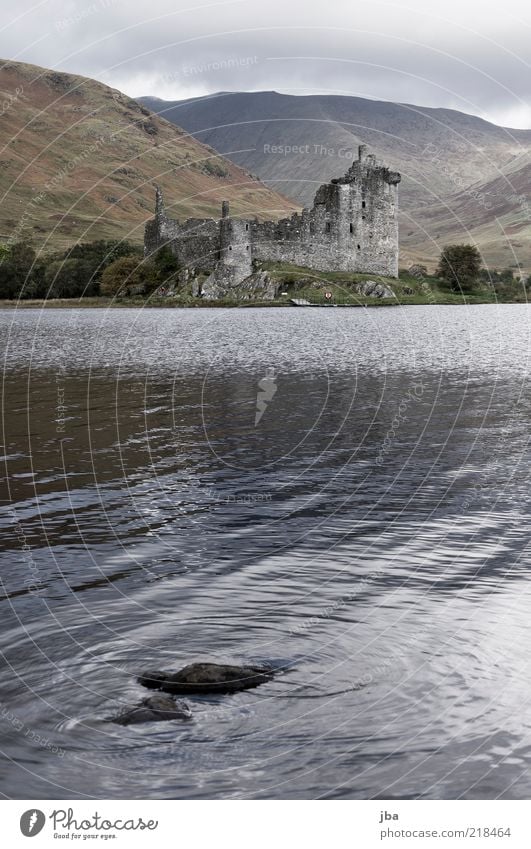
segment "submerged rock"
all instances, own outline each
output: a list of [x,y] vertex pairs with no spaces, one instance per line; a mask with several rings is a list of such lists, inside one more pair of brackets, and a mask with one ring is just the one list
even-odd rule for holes
[[138,679],[139,683],[146,687],[176,694],[195,693],[233,693],[255,687],[270,680],[274,676],[271,668],[248,666],[226,665],[210,663],[193,663],[176,672],[167,672],[155,670],[149,670],[143,673]]
[[137,724],[146,722],[165,721],[177,719],[188,720],[192,718],[192,712],[188,705],[182,701],[178,701],[160,694],[156,694],[145,698],[138,704],[130,708],[125,709],[115,717],[110,720],[117,724],[124,725]]

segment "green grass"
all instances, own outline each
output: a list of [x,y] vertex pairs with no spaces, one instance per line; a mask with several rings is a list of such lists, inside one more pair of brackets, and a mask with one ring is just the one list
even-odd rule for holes
[[287,306],[286,299],[271,301],[254,301],[250,300],[240,301],[228,299],[209,301],[198,298],[177,297],[157,298],[153,297],[149,298],[133,297],[116,299],[104,297],[85,297],[80,299],[76,298],[58,298],[27,300],[18,300],[0,299],[0,309],[36,309],[49,308],[53,309],[120,308],[128,307],[145,308],[202,308],[283,307]]
[[[295,298],[305,299],[313,303],[353,303],[369,306],[387,306],[391,304],[418,305],[493,303],[526,303],[527,299],[522,287],[510,286],[503,290],[494,291],[491,287],[481,284],[471,292],[455,292],[442,280],[432,275],[419,278],[401,269],[398,279],[365,273],[361,274],[342,272],[316,272],[306,268],[284,264],[263,262],[259,265],[281,284],[287,295],[284,300]],[[357,283],[373,280],[388,285],[395,294],[395,299],[384,299],[364,297],[356,292]],[[324,292],[332,292],[332,299],[326,299]]]

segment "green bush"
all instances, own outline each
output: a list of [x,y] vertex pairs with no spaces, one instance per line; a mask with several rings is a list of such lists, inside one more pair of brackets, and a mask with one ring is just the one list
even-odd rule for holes
[[228,176],[228,170],[222,166],[219,160],[213,159],[208,159],[202,163],[202,168],[207,174],[221,178]]
[[481,255],[475,246],[467,244],[446,246],[442,251],[437,272],[450,286],[455,291],[470,290],[475,287],[479,279],[481,267]]
[[32,276],[36,258],[36,253],[30,243],[22,241],[9,246],[3,245],[0,257],[0,297],[8,299],[23,297],[31,297],[31,293],[33,281]]
[[156,252],[151,261],[153,267],[153,271],[158,281],[157,285],[170,284],[174,282],[180,269],[180,266],[174,254],[168,246],[164,246]]
[[95,242],[76,244],[67,250],[38,258],[30,243],[22,241],[9,246],[0,245],[0,298],[12,299],[19,298],[75,298],[98,295],[100,291],[100,280],[105,269],[119,258],[126,256],[135,256],[137,265],[142,260],[142,249],[127,242],[109,241],[100,240]]
[[89,263],[79,259],[70,258],[50,261],[45,265],[44,276],[47,298],[78,298],[98,294],[99,285],[93,278],[92,267]]
[[144,263],[136,256],[125,256],[117,259],[106,267],[102,275],[100,288],[103,295],[111,297],[120,297],[137,294],[145,294],[149,276],[149,270],[148,265]]
[[75,260],[79,263],[76,273],[78,280],[85,279],[85,289],[82,293],[86,296],[98,295],[100,291],[100,280],[105,269],[120,257],[129,256],[135,256],[140,260],[143,254],[142,249],[127,242],[97,240],[89,243],[79,243],[53,259]]

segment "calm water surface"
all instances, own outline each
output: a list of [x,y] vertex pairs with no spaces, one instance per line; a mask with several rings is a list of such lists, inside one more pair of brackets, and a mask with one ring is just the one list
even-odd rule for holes
[[[21,310],[0,312],[3,365],[2,568],[0,698],[0,793],[14,798],[530,798],[531,792],[531,594],[529,544],[529,306],[508,305],[357,310]],[[197,659],[275,662],[280,673],[270,684],[231,697],[191,698],[194,720],[121,728],[105,718],[146,694],[134,679],[144,667],[174,668]],[[269,372],[277,387],[255,426],[258,384]]]

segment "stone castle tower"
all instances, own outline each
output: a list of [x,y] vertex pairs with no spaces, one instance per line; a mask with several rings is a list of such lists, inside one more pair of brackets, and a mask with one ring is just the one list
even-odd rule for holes
[[344,176],[321,186],[316,193],[313,206],[282,220],[262,222],[231,218],[227,201],[223,202],[221,219],[190,219],[182,224],[166,216],[161,192],[157,189],[155,218],[146,224],[145,253],[150,255],[163,245],[169,245],[182,265],[212,272],[209,281],[216,292],[233,287],[252,274],[252,260],[283,262],[322,271],[363,272],[392,277],[398,277],[398,186],[401,176],[381,163],[361,145],[356,159]]
[[220,253],[219,264],[223,266],[228,275],[247,276],[252,273],[252,258],[250,222],[230,217],[228,201],[223,201],[222,206],[222,217],[220,221]]

